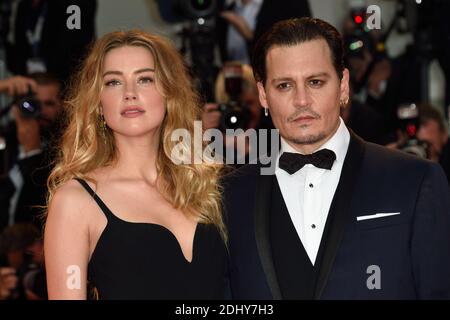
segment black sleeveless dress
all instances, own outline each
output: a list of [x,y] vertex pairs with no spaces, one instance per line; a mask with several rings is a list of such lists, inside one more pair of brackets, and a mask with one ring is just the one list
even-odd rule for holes
[[194,237],[192,263],[186,260],[181,250],[179,243],[171,231],[159,224],[127,222],[114,215],[84,180],[78,179],[80,183],[91,195],[104,213],[107,219],[107,224],[99,239],[88,266],[88,277],[89,285],[97,289],[99,299],[220,299],[224,298],[227,250],[216,226],[198,223],[196,229]]

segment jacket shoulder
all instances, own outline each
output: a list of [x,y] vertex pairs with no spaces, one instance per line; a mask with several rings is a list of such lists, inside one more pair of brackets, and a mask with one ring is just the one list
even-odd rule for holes
[[424,174],[432,167],[436,165],[436,164],[430,161],[407,153],[402,151],[390,149],[389,148],[372,143],[366,142],[365,160],[374,165],[380,170],[389,170],[389,167],[397,171],[395,172],[407,172],[411,173],[415,172],[416,174],[420,173]]

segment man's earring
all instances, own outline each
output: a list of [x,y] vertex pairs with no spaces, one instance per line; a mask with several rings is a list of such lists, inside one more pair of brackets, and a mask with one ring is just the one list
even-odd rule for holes
[[264,108],[264,113],[266,117],[269,115],[269,111],[268,107],[266,108]]
[[345,108],[347,105],[349,101],[349,97],[346,97],[346,98],[340,101],[340,104],[341,108]]

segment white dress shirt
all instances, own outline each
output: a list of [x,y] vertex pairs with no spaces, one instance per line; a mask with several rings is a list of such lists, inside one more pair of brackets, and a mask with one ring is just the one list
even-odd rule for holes
[[[331,203],[337,187],[340,177],[344,160],[348,149],[350,138],[350,134],[341,117],[340,124],[338,129],[335,133],[329,140],[316,150],[327,149],[334,151],[336,155],[336,159],[333,164],[331,170],[317,168],[311,164],[305,165],[302,169],[291,175],[279,167],[277,162],[275,172],[281,191],[284,200],[298,235],[313,265],[314,265],[319,248],[321,240]],[[280,155],[284,152],[299,153],[281,137],[281,150]]]

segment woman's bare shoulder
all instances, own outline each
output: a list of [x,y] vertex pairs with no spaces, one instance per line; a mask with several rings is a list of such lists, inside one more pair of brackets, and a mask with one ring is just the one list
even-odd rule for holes
[[61,219],[67,219],[71,220],[76,219],[81,222],[80,220],[85,220],[82,218],[88,218],[87,212],[88,213],[94,201],[92,197],[76,179],[71,179],[57,188],[53,196],[49,205],[49,216],[53,216],[57,215]]
[[80,183],[80,182],[74,179],[72,179],[57,187],[53,197],[54,200],[59,199],[72,202],[77,202],[77,200],[85,200],[91,197],[89,194]]

